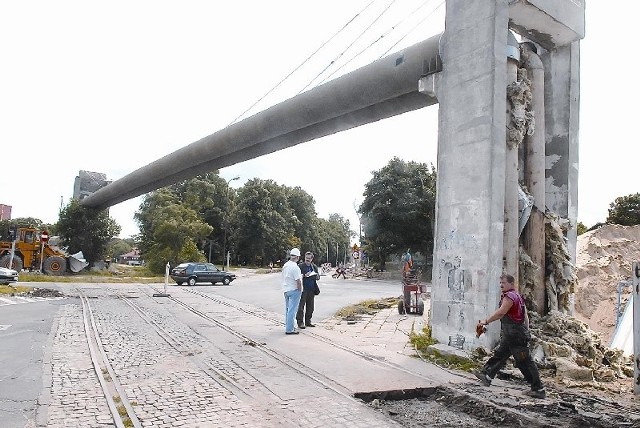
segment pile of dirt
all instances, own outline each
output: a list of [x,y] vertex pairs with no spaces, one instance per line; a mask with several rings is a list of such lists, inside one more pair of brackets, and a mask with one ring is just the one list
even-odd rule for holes
[[[640,225],[633,226],[605,225],[597,229],[580,235],[577,240],[576,261],[578,284],[576,288],[574,317],[585,323],[593,330],[601,334],[604,341],[609,344],[615,331],[616,317],[616,308],[619,283],[630,279],[632,262],[640,259]],[[631,294],[631,287],[624,287],[621,295],[622,309]]]
[[34,288],[25,294],[29,295],[27,296],[34,297],[44,297],[48,298],[55,297],[62,297],[66,296],[62,293],[56,290],[45,288]]

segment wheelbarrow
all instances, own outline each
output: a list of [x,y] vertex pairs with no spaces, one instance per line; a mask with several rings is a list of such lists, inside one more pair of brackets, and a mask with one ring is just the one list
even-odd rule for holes
[[398,303],[398,310],[399,314],[411,314],[424,315],[424,303],[422,296],[426,289],[425,285],[420,283],[420,272],[417,270],[412,270],[403,274],[402,283],[402,299]]

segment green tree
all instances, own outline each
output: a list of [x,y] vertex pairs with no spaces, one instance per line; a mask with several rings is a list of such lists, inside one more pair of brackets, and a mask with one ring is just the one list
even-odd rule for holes
[[233,204],[235,192],[221,176],[216,171],[200,175],[192,179],[170,186],[170,188],[180,200],[196,211],[201,219],[212,227],[211,233],[196,245],[203,251],[208,260],[210,255],[212,261],[223,262],[225,241],[230,233],[231,225],[230,221],[233,210]]
[[580,235],[586,232],[587,232],[588,228],[581,222],[578,222],[577,225],[577,235]]
[[210,251],[221,256],[226,234],[227,240],[226,248],[233,254],[232,259],[244,263],[265,265],[272,261],[282,260],[288,249],[295,246],[305,251],[310,250],[317,254],[326,254],[329,242],[348,243],[349,239],[349,224],[341,218],[327,221],[318,218],[315,209],[315,202],[311,196],[299,187],[292,188],[280,185],[271,180],[252,179],[237,191],[229,187],[228,182],[213,172],[156,190],[145,197],[135,217],[141,232],[136,240],[147,265],[154,272],[162,271],[167,261],[174,263],[190,260],[204,260]]
[[164,272],[167,261],[173,266],[186,261],[203,261],[205,258],[197,243],[205,241],[212,231],[212,227],[203,221],[197,210],[198,206],[197,198],[190,194],[189,187],[182,182],[177,185],[161,188],[145,196],[139,210],[134,216],[140,227],[139,244],[142,256],[151,272],[158,273]]
[[234,229],[232,241],[240,262],[266,264],[271,260],[278,260],[285,256],[287,249],[293,246],[299,246],[301,242],[296,233],[301,224],[295,215],[293,210],[289,205],[287,189],[271,180],[251,179],[239,190],[237,203],[233,218]]
[[312,250],[317,256],[316,260],[321,263],[328,262],[335,264],[343,259],[345,249],[350,247],[350,238],[354,237],[355,233],[350,230],[350,222],[340,215],[336,213],[329,214],[329,219],[318,219],[319,240],[316,246]]
[[373,172],[373,177],[365,186],[364,199],[358,211],[363,217],[363,225],[367,243],[365,247],[371,260],[380,264],[380,268],[384,269],[386,261],[392,256],[399,255],[409,247],[414,252],[419,252],[431,259],[433,251],[433,229],[435,221],[435,202],[436,174],[434,166],[413,162],[406,162],[394,156],[382,169]]
[[133,239],[129,238],[125,239],[117,238],[112,238],[108,243],[105,252],[106,256],[112,259],[129,252],[133,250],[136,245]]
[[60,212],[59,219],[54,228],[56,232],[60,237],[62,246],[66,248],[69,254],[74,254],[82,250],[84,257],[90,264],[103,259],[109,241],[120,233],[121,228],[114,219],[110,218],[107,210],[100,210],[81,206],[78,200],[72,199]]
[[0,220],[0,240],[6,240],[8,237],[8,230],[10,225],[14,225],[19,228],[34,228],[42,230],[46,230],[51,233],[53,233],[53,226],[49,224],[43,223],[40,219],[29,217],[24,218],[17,218],[9,220]]
[[610,207],[608,211],[608,217],[606,223],[611,224],[615,224],[627,226],[637,225],[640,224],[640,193],[636,193],[630,195],[616,198],[614,202],[610,204]]
[[299,238],[300,242],[301,251],[311,251],[315,253],[319,252],[320,243],[323,242],[321,235],[321,226],[315,208],[315,201],[311,195],[299,187],[290,188],[284,187],[287,197],[287,202],[294,215],[294,235]]

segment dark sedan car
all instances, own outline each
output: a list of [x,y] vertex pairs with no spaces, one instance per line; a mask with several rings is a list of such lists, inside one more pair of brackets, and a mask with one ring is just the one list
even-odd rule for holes
[[189,286],[193,286],[197,283],[209,283],[214,284],[219,282],[225,285],[229,285],[236,278],[235,274],[225,271],[219,269],[214,265],[210,263],[182,263],[171,270],[171,277],[179,286],[186,282]]

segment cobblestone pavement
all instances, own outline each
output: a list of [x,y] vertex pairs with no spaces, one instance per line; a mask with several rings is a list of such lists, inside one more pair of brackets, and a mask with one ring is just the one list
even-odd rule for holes
[[[194,310],[189,311],[172,300],[152,297],[153,291],[149,286],[104,286],[82,286],[91,307],[102,344],[111,365],[142,427],[250,427],[399,426],[381,413],[352,397],[354,389],[364,384],[388,383],[391,366],[377,366],[365,358],[369,350],[363,345],[356,353],[344,351],[335,337],[343,334],[339,322],[331,322],[295,337],[284,336],[280,314],[274,314],[227,299],[210,300],[178,288],[172,288],[172,297],[183,301]],[[45,386],[37,413],[37,425],[49,427],[92,427],[115,426],[91,358],[85,334],[81,301],[77,299],[60,310],[52,328],[50,351],[45,353]],[[398,329],[397,323],[377,325],[372,321],[358,327],[362,332],[353,340],[366,342],[368,332],[387,328]],[[405,344],[390,342],[384,345],[387,351],[402,350]],[[343,370],[354,372],[352,376],[330,376],[332,370],[338,373]],[[67,295],[79,294],[72,285],[62,287]],[[360,378],[358,371],[367,370],[369,380]],[[360,367],[354,370],[348,366],[359,359]],[[377,376],[383,377],[370,383]]]
[[[496,379],[491,387],[484,387],[471,374],[441,368],[417,358],[407,338],[411,331],[422,331],[424,317],[400,314],[393,308],[362,316],[355,324],[333,317],[317,322],[317,328],[307,328],[296,336],[285,336],[281,315],[210,292],[205,293],[191,287],[171,287],[171,298],[153,297],[162,286],[93,284],[80,287],[90,309],[111,371],[94,367],[86,339],[83,302],[79,297],[65,300],[52,325],[43,365],[44,388],[38,400],[35,423],[28,422],[26,427],[97,427],[116,426],[106,396],[122,396],[136,414],[130,426],[149,427],[285,427],[456,426],[474,428],[490,426],[598,426],[638,426],[638,411],[600,399],[593,394],[565,391],[552,387],[546,400],[528,400],[521,395],[529,387],[523,382]],[[121,387],[118,393],[101,388],[101,378],[112,375]],[[80,296],[75,284],[58,284],[68,296]]]

